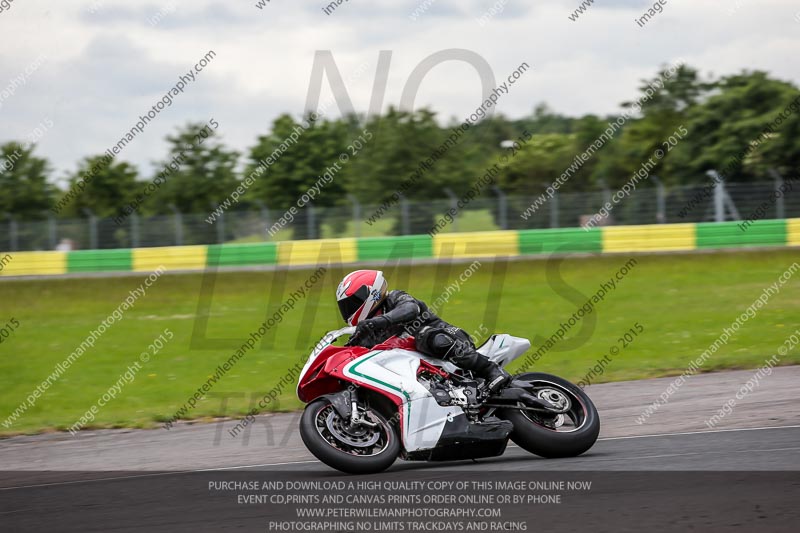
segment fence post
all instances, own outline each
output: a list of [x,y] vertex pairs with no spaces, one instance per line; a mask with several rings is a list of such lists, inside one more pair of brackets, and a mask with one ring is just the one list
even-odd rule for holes
[[453,231],[458,233],[458,217],[459,213],[458,208],[458,198],[451,188],[446,187],[443,190],[450,200],[450,210],[453,211]]
[[258,205],[260,212],[261,219],[263,227],[267,228],[265,235],[264,240],[268,240],[268,237],[267,237],[270,226],[269,221],[269,210],[267,206],[260,200],[255,200],[256,205]]
[[500,224],[501,229],[506,230],[508,229],[508,210],[507,195],[497,185],[493,185],[492,189],[496,194],[498,198],[498,216]]
[[408,201],[404,195],[400,194],[401,214],[401,235],[409,235],[410,231],[409,208]]
[[602,183],[602,189],[604,205],[608,204],[612,204],[612,195],[610,190],[604,180]]
[[722,222],[725,220],[724,207],[724,191],[723,193],[724,184],[720,182],[717,185],[714,190],[714,200],[715,222]]
[[725,218],[724,206],[725,192],[724,180],[722,180],[718,172],[714,170],[708,170],[707,174],[715,179],[714,196],[714,220],[717,222],[723,222]]
[[19,248],[19,240],[18,223],[15,217],[12,216],[9,223],[10,227],[11,239],[12,251],[17,251]]
[[559,193],[560,192],[556,191],[550,201],[550,228],[559,228],[559,223],[558,219],[559,217]]
[[5,215],[8,221],[9,245],[10,249],[9,251],[17,251],[18,247],[17,224],[15,219],[13,215],[8,212],[4,212]]
[[657,205],[656,220],[660,225],[666,223],[666,194],[664,185],[660,178],[655,175],[651,175],[651,178],[656,184]]
[[139,218],[136,212],[132,212],[130,215],[131,246],[133,248],[139,248],[140,244]]
[[51,212],[47,212],[48,224],[48,233],[49,249],[54,250],[57,244],[57,229],[55,217]]
[[308,223],[307,234],[309,239],[316,239],[316,228],[315,224],[316,220],[316,215],[315,210],[313,205],[310,201],[307,205],[307,225]]
[[361,205],[357,198],[353,195],[348,193],[347,198],[351,201],[353,208],[352,212],[353,214],[353,226],[354,236],[358,239],[361,235]]
[[775,182],[776,206],[776,219],[785,219],[785,209],[784,196],[780,191],[784,184],[784,181],[782,176],[776,169],[772,168],[767,172],[774,178]]
[[180,247],[183,243],[183,237],[182,220],[181,213],[177,207],[173,204],[169,204],[169,208],[174,214],[175,236],[176,245]]
[[94,214],[91,210],[87,208],[83,208],[82,211],[87,215],[89,222],[90,249],[98,250],[98,239],[97,224],[97,220]]

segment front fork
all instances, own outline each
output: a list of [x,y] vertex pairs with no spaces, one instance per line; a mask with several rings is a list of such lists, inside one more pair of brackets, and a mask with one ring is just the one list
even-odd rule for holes
[[351,403],[351,413],[349,423],[350,427],[359,426],[365,426],[370,428],[374,428],[378,427],[378,424],[365,419],[362,415],[362,413],[358,408],[358,403],[356,399],[353,399]]
[[346,389],[336,393],[324,395],[331,403],[339,416],[346,421],[349,427],[353,427],[364,426],[374,428],[379,425],[364,418],[363,413],[365,409],[359,409],[359,401],[357,391],[358,390],[351,386]]

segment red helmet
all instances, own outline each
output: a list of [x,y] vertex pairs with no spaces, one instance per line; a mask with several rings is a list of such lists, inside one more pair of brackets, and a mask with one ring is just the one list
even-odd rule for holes
[[359,270],[350,273],[344,278],[337,288],[336,295],[339,308],[344,321],[351,326],[355,326],[360,322],[370,317],[377,309],[383,301],[387,293],[387,282],[384,277],[382,271],[372,270]]

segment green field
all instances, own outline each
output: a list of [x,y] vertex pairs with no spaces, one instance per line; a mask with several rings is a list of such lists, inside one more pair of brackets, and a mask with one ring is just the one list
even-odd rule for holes
[[[204,311],[198,306],[204,275],[164,275],[40,398],[9,427],[0,426],[0,435],[68,428],[107,391],[167,327],[175,336],[98,414],[91,427],[151,427],[169,418],[267,316],[274,279],[286,281],[283,296],[272,294],[272,302],[279,302],[308,278],[310,271],[230,272],[216,274],[209,305]],[[678,374],[703,351],[800,256],[797,250],[730,253],[636,256],[637,264],[598,305],[534,366],[577,382],[613,345],[621,348],[595,383]],[[0,281],[0,328],[13,318],[20,324],[0,345],[0,423],[6,420],[34,389],[145,279],[145,275],[107,278]],[[549,337],[630,258],[626,254],[567,259],[560,265],[560,281],[546,275],[553,261],[482,262],[481,266],[440,311],[443,317],[471,332],[482,326],[528,338]],[[189,414],[190,419],[246,413],[254,399],[270,389],[325,331],[342,326],[332,295],[344,269],[330,267],[323,281],[266,337],[269,345],[248,353]],[[763,363],[800,324],[800,279],[791,279],[706,362],[704,372],[726,368],[753,368]],[[393,287],[405,288],[421,299],[432,301],[463,272],[467,264],[385,268]],[[288,386],[274,407],[287,411],[301,406]],[[617,341],[638,322],[643,330],[626,349]],[[800,348],[781,359],[781,364],[800,364]],[[207,319],[207,331],[195,323],[199,310]],[[487,309],[499,309],[494,321]]]

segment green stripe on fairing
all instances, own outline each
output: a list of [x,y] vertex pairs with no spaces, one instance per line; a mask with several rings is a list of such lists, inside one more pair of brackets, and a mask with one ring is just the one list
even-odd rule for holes
[[433,247],[432,238],[426,235],[413,235],[409,236],[357,238],[358,260],[362,261],[373,260],[385,260],[409,258],[429,258],[433,256]]
[[543,253],[564,252],[602,252],[602,237],[601,230],[596,228],[586,230],[579,228],[558,228],[553,229],[519,230],[518,234],[520,255],[530,255]]
[[233,244],[209,245],[208,249],[206,266],[210,267],[227,266],[268,265],[272,265],[277,264],[277,260],[278,252],[276,243],[258,243],[256,244]]
[[361,364],[383,352],[383,350],[374,353],[366,357],[363,356],[357,360],[357,362],[350,367],[350,372],[358,376],[380,384],[393,390],[395,390],[402,394],[406,399],[407,411],[407,418],[406,429],[407,425],[410,420],[410,396],[403,390],[390,384],[368,375],[361,373],[356,370]]
[[112,249],[110,250],[90,250],[72,251],[67,254],[67,272],[93,272],[116,271],[132,271],[132,251],[129,249]]
[[759,220],[742,229],[739,222],[705,223],[696,224],[696,234],[697,248],[718,248],[756,246],[785,246],[787,242],[787,220]]

